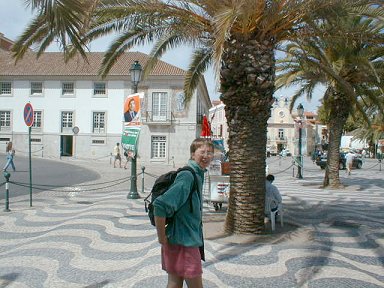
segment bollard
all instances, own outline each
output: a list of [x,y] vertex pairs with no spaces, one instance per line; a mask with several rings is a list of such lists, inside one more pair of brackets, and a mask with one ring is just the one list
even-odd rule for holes
[[9,180],[10,176],[11,176],[9,172],[5,171],[4,170],[3,174],[6,180],[6,187],[5,185],[6,189],[5,202],[5,207],[4,212],[10,212],[9,205]]
[[379,171],[382,171],[381,166],[382,161],[383,160],[379,159]]
[[144,176],[145,166],[143,166],[141,167],[142,173],[142,193],[144,193]]

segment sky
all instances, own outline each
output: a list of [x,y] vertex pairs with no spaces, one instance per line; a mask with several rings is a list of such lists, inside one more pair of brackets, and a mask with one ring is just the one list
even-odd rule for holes
[[[30,8],[26,8],[23,0],[0,0],[0,33],[11,40],[15,40],[24,30],[32,18],[32,13]],[[185,70],[187,70],[192,50],[193,49],[186,47],[171,50],[163,56],[161,60]],[[218,85],[215,80],[215,76],[211,67],[204,75],[208,90],[211,100],[218,100],[220,95],[218,91]],[[301,101],[306,111],[316,111],[318,106],[320,106],[319,100],[323,91],[319,91],[314,92],[314,97],[310,102],[304,97],[298,100],[296,107]],[[113,37],[108,37],[97,40],[90,44],[90,50],[93,52],[99,52],[106,51],[108,47],[113,39]],[[286,97],[290,98],[296,88],[284,88],[275,92],[275,97]],[[142,46],[129,51],[138,51],[149,54],[151,46]],[[46,51],[59,51],[57,48],[53,47]]]

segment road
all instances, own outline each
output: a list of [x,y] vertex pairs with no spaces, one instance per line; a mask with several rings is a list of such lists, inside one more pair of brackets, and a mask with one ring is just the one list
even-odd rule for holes
[[[39,192],[62,187],[67,187],[82,183],[99,179],[101,177],[99,173],[93,170],[75,165],[62,160],[53,160],[42,158],[32,158],[32,181],[33,193],[39,193]],[[29,158],[22,156],[16,156],[14,161],[16,168],[16,172],[13,172],[11,167],[8,167],[7,171],[11,174],[10,181],[10,189],[11,197],[29,194],[30,189],[29,188],[30,179],[29,168]],[[0,167],[3,168],[6,162],[5,155],[0,153]],[[5,195],[3,188],[0,188],[0,199],[4,199]],[[2,174],[0,175],[0,185],[6,181]]]

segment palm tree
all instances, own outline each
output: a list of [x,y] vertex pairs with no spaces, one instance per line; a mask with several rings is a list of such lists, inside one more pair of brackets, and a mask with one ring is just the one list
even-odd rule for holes
[[[378,95],[375,91],[382,86],[379,75],[381,69],[383,52],[381,44],[384,39],[381,30],[381,24],[366,17],[345,14],[336,16],[332,11],[328,11],[328,15],[324,17],[323,21],[316,23],[312,22],[309,27],[317,32],[317,37],[302,38],[285,46],[285,50],[287,57],[278,63],[278,71],[284,73],[279,75],[277,82],[278,86],[295,83],[303,84],[293,97],[291,110],[296,99],[305,93],[311,99],[315,86],[321,84],[327,86],[323,99],[324,110],[327,114],[329,130],[329,140],[327,166],[324,179],[323,186],[331,186],[335,188],[341,186],[339,175],[339,151],[343,129],[349,116],[358,112],[368,122],[370,121],[364,111],[365,102],[373,103],[382,112],[384,107],[380,101]],[[345,38],[335,37],[335,31],[340,34],[350,36]]]
[[179,45],[190,45],[195,49],[185,82],[186,100],[189,100],[200,78],[209,65],[214,65],[216,72],[220,77],[222,100],[226,106],[226,113],[229,129],[229,151],[231,170],[231,186],[228,210],[225,227],[228,232],[243,233],[260,233],[264,228],[265,154],[267,138],[267,122],[273,100],[275,73],[275,49],[280,42],[297,37],[304,21],[316,18],[316,12],[341,2],[346,7],[368,4],[369,0],[192,0],[39,0],[29,0],[38,11],[36,18],[17,41],[14,50],[16,58],[22,57],[28,47],[33,44],[40,44],[39,52],[44,51],[49,43],[56,39],[60,40],[66,56],[71,57],[76,50],[86,57],[86,44],[90,41],[113,32],[120,33],[106,53],[100,73],[105,76],[122,53],[138,44],[155,43],[151,52],[152,60],[145,65],[145,74],[149,71],[165,52]]
[[[353,131],[354,137],[361,140],[365,140],[370,146],[370,152],[374,153],[376,152],[374,148],[376,144],[380,139],[384,139],[384,113],[380,112],[374,104],[367,103],[367,107],[364,114],[369,115],[370,123],[359,123],[359,128]],[[380,100],[384,106],[384,95],[380,93]]]

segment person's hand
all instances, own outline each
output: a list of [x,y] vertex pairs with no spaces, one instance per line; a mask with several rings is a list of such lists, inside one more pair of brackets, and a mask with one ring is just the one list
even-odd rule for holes
[[155,221],[158,238],[158,242],[163,245],[168,243],[168,241],[166,235],[165,229],[166,219],[165,217],[159,217],[155,216]]
[[163,238],[158,238],[158,242],[162,245],[168,244],[168,240],[167,237],[161,237]]

